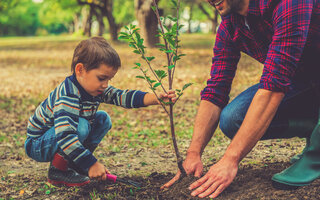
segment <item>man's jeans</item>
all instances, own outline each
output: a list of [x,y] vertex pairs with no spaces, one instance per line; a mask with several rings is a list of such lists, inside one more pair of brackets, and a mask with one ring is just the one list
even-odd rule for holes
[[[269,127],[264,135],[261,139],[287,138],[298,137],[309,137],[313,130],[318,120],[319,105],[320,101],[319,96],[320,81],[316,80],[309,83],[297,82],[292,84],[292,89],[287,92],[279,107],[275,116]],[[258,89],[258,84],[256,84],[246,90],[239,95],[223,109],[220,118],[220,127],[223,133],[228,137],[232,139],[236,134],[242,123],[253,98]],[[250,122],[255,124],[255,121]]]
[[[98,145],[106,134],[110,130],[112,125],[110,117],[105,111],[98,111],[95,116],[94,122],[90,125],[89,121],[83,118],[79,118],[79,122],[77,130],[78,137],[80,142],[85,146],[91,146]],[[39,162],[48,162],[52,160],[55,153],[60,150],[57,141],[54,127],[52,127],[44,134],[40,137],[36,138],[28,137],[25,143],[25,150],[27,155],[35,160]]]

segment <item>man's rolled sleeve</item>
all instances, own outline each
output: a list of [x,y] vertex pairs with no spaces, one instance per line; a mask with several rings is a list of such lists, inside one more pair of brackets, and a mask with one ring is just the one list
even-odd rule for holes
[[212,64],[210,76],[211,76],[207,81],[207,86],[202,90],[201,95],[201,100],[205,100],[209,101],[218,106],[222,108],[226,106],[229,100],[229,94],[233,78],[234,78],[237,64],[240,58],[240,51],[233,44],[227,27],[230,22],[229,19],[224,20],[219,27],[216,39],[214,50],[214,56],[212,60]]
[[307,38],[313,5],[313,1],[309,0],[304,2],[302,7],[300,1],[282,1],[274,12],[273,18],[275,30],[264,65],[264,69],[260,81],[259,88],[273,91],[286,92],[290,89],[291,82],[294,76],[306,42]]

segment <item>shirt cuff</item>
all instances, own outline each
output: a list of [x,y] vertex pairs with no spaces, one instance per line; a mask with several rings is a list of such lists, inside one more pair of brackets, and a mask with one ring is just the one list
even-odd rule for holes
[[135,96],[133,107],[136,108],[142,107],[146,107],[146,105],[144,105],[144,97],[146,94],[146,92],[138,91],[136,91]]
[[214,104],[222,109],[228,104],[225,102],[220,101],[214,98],[214,95],[201,95],[201,100],[205,100],[210,102]]
[[97,160],[93,155],[91,152],[89,154],[85,156],[80,158],[81,159],[77,162],[77,166],[82,169],[86,172],[88,172],[90,167],[97,162]]

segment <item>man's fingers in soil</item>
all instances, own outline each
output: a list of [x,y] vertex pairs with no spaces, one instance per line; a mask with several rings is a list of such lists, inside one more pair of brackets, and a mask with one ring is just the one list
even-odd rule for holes
[[191,193],[192,196],[196,196],[200,194],[207,193],[209,193],[206,196],[210,194],[211,193],[206,192],[209,190],[211,191],[210,189],[210,185],[211,187],[213,183],[213,179],[212,181],[210,178],[208,179],[196,189]]
[[202,198],[207,196],[215,192],[217,188],[219,188],[221,186],[221,182],[213,181],[212,179],[210,180],[209,178],[211,186],[209,186],[207,190],[197,196],[201,198]]
[[182,173],[178,172],[171,180],[159,188],[162,189],[170,187],[173,183],[174,183],[180,178],[180,174]]
[[194,176],[200,178],[203,170],[198,168],[197,168],[194,174]]
[[206,175],[204,176],[193,183],[189,186],[189,190],[192,190],[199,187],[201,185],[208,180],[208,176]]
[[226,187],[224,184],[220,185],[214,192],[214,193],[209,196],[209,198],[216,198],[219,194],[223,192]]

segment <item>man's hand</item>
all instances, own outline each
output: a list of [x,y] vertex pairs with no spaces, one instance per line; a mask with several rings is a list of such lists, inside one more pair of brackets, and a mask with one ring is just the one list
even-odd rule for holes
[[97,162],[94,164],[89,168],[88,175],[91,179],[93,178],[99,180],[106,180],[106,174],[107,174],[111,173],[106,169],[104,165],[98,162]]
[[196,189],[190,194],[193,196],[197,196],[201,198],[205,197],[209,195],[210,195],[209,198],[214,198],[218,196],[223,190],[229,186],[234,179],[237,173],[238,169],[238,163],[231,160],[226,159],[222,158],[222,159],[212,166],[208,172],[201,178],[192,184],[190,185],[189,189],[191,190]]
[[[190,175],[190,174],[195,176],[196,177],[200,177],[203,171],[203,165],[201,161],[200,155],[199,153],[189,152],[187,155],[186,160],[183,162],[183,166],[187,174]],[[180,169],[175,176],[174,178],[173,178],[168,182],[162,186],[161,185],[161,189],[167,188],[171,186],[173,184],[180,178],[181,174]]]

